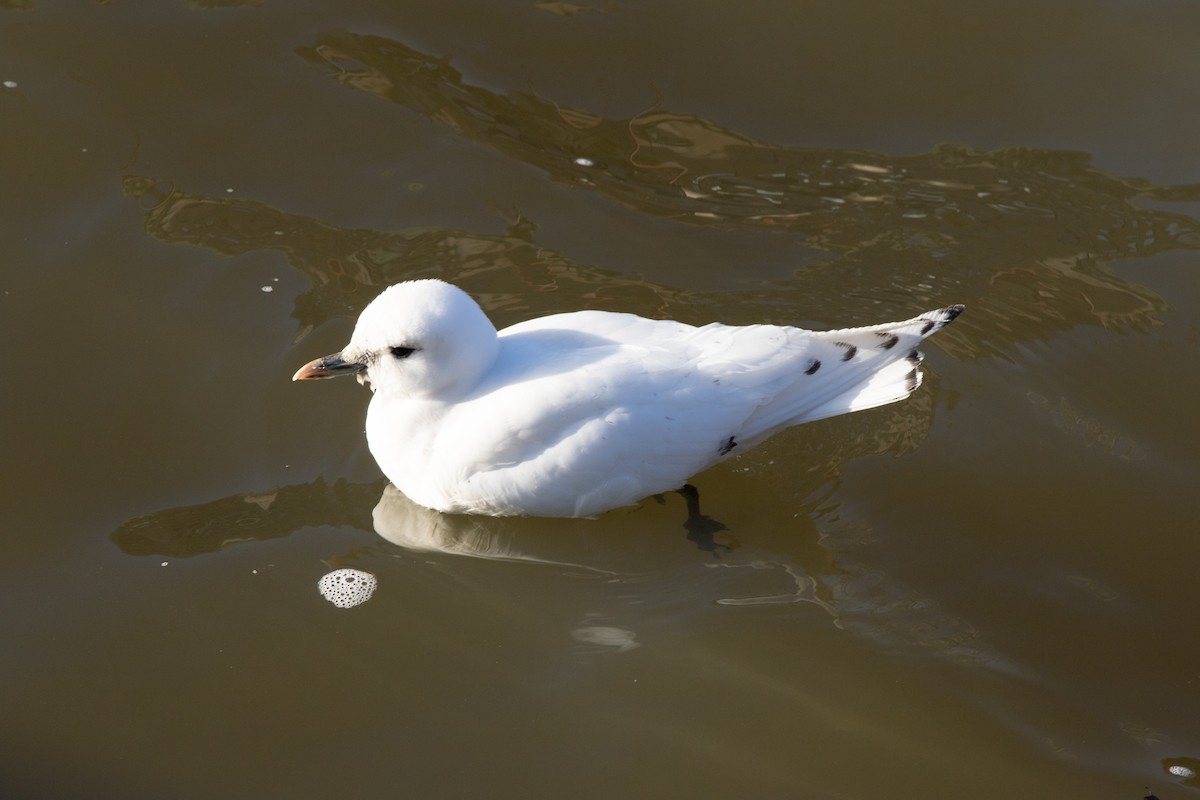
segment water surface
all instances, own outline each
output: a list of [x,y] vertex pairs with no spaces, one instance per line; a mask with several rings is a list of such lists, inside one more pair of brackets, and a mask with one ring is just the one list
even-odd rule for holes
[[[0,205],[4,229],[0,313],[10,365],[3,387],[5,516],[0,663],[0,795],[22,798],[397,797],[1194,797],[1200,784],[1195,621],[1200,372],[1200,206],[1198,9],[1187,3],[812,5],[485,3],[196,3],[0,3]],[[866,325],[961,301],[969,312],[928,344],[925,386],[907,402],[795,429],[695,479],[709,523],[690,527],[678,496],[584,520],[471,519],[428,513],[386,487],[361,436],[368,394],[351,382],[291,385],[296,367],[345,343],[357,313],[386,284],[439,276],[472,291],[499,326],[551,312],[594,307],[699,322]],[[339,567],[374,573],[379,586],[366,604],[339,610],[317,593],[318,579]]]

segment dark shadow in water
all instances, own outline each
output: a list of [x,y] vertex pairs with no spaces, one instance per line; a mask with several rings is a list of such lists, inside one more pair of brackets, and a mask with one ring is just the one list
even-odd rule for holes
[[[1042,249],[1066,256],[1085,246],[1095,258],[1118,258],[1198,232],[1193,219],[1140,211],[1130,205],[1134,199],[1184,200],[1200,198],[1200,186],[1156,188],[1143,181],[1118,179],[1090,166],[1086,154],[1015,147],[986,153],[959,146],[944,145],[925,155],[893,156],[862,150],[787,147],[763,143],[689,114],[653,109],[629,119],[610,119],[562,106],[527,92],[500,94],[468,84],[447,60],[423,54],[394,40],[337,30],[322,34],[312,47],[298,49],[299,55],[325,68],[341,84],[409,108],[470,138],[490,144],[513,159],[542,168],[557,180],[606,194],[639,211],[691,222],[739,222],[804,232],[826,249],[851,252],[880,245],[874,238],[880,231],[922,231],[945,238],[947,229],[995,223],[1036,232]],[[1097,250],[1088,244],[1107,242]]]
[[532,237],[537,227],[527,220],[516,220],[504,236],[489,235],[436,227],[391,231],[341,228],[250,200],[192,195],[179,190],[161,190],[153,179],[133,176],[125,179],[125,192],[147,205],[145,230],[165,243],[196,245],[229,256],[268,249],[280,252],[290,264],[311,279],[313,285],[297,299],[293,315],[302,326],[297,338],[333,318],[354,318],[386,286],[403,280],[436,277],[451,281],[474,294],[488,312],[511,311],[533,316],[580,309],[580,297],[588,308],[670,316],[669,309],[705,303],[695,292],[663,286],[573,263],[563,255],[538,245]]
[[1108,272],[1107,261],[1200,247],[1200,223],[1186,215],[1138,204],[1200,201],[1200,185],[1160,187],[1143,180],[1117,177],[1091,166],[1087,154],[1014,147],[988,152],[946,144],[923,154],[900,156],[850,149],[788,147],[764,143],[689,114],[653,109],[629,119],[607,119],[557,105],[528,92],[501,94],[467,84],[449,63],[380,37],[334,31],[298,52],[344,85],[398,103],[574,187],[597,192],[640,212],[692,224],[753,226],[799,236],[821,259],[798,267],[793,278],[736,292],[702,293],[588,267],[534,243],[535,224],[519,217],[502,237],[441,228],[383,231],[340,228],[249,200],[196,196],[140,176],[126,178],[126,192],[149,204],[145,228],[162,241],[199,245],[227,255],[276,249],[314,282],[294,308],[302,334],[332,317],[354,317],[382,287],[402,279],[438,276],[476,293],[488,311],[511,310],[535,315],[587,306],[706,321],[708,306],[770,308],[772,316],[804,314],[804,308],[780,308],[781,293],[820,299],[822,318],[848,324],[862,320],[863,299],[902,297],[913,310],[960,300],[972,311],[938,340],[943,349],[961,357],[1009,354],[1016,342],[1046,338],[1079,324],[1122,330],[1146,330],[1168,307],[1157,293]]
[[[1182,202],[1200,200],[1200,185],[1157,187],[1144,180],[1120,178],[1093,167],[1087,154],[1014,147],[984,153],[966,146],[942,145],[925,154],[897,156],[861,150],[789,147],[763,143],[689,114],[653,109],[629,119],[609,119],[563,107],[529,92],[496,93],[470,84],[448,63],[389,39],[332,30],[299,55],[329,70],[335,81],[408,108],[522,162],[537,166],[559,182],[604,194],[639,212],[705,225],[752,225],[803,234],[808,245],[834,258],[804,270],[786,288],[804,291],[811,286],[832,318],[844,318],[862,296],[849,295],[841,309],[828,287],[841,286],[869,294],[879,279],[868,265],[894,262],[899,251],[911,265],[890,275],[890,284],[919,305],[956,298],[971,305],[976,328],[1004,338],[993,345],[1002,349],[1013,339],[1044,335],[1076,323],[1147,327],[1165,306],[1154,293],[1113,277],[1099,266],[1106,261],[1200,246],[1200,224],[1189,216],[1138,206],[1138,201]],[[960,329],[957,343],[972,351]]]
[[180,558],[215,552],[230,545],[283,537],[303,528],[324,525],[371,529],[371,507],[387,482],[383,479],[366,485],[339,480],[331,484],[319,479],[311,483],[278,488],[268,491],[236,495],[197,505],[167,509],[127,520],[110,537],[125,553],[136,556],[159,555]]
[[700,549],[718,557],[724,552],[729,552],[734,548],[730,538],[725,532],[729,530],[726,525],[702,513],[700,503],[700,494],[697,488],[689,483],[678,491],[687,504],[687,519],[684,524],[688,539]]
[[[568,567],[586,572],[615,576],[623,569],[620,542],[581,546],[580,537],[620,538],[613,529],[589,520],[547,520],[443,514],[417,505],[384,480],[362,485],[341,480],[331,485],[319,480],[248,495],[237,495],[202,504],[166,510],[126,521],[111,536],[114,543],[129,555],[186,558],[208,554],[232,546],[287,536],[304,528],[323,525],[373,529],[384,541],[377,545],[352,547],[325,560],[332,567],[353,566],[368,552],[396,553],[395,546],[408,553],[427,553]],[[815,529],[808,555],[792,553],[785,557],[756,550],[739,559],[728,538],[722,544],[721,566],[779,570],[790,575],[795,588],[783,594],[731,598],[714,602],[731,605],[813,602],[832,612],[824,585],[813,576],[837,576],[838,570],[816,542]],[[715,536],[726,527],[706,517],[699,520],[697,503],[671,495],[667,516],[675,523],[662,525],[662,532],[684,533],[704,551],[712,552]],[[655,519],[638,513],[643,509],[626,509],[622,529],[634,524],[652,531],[661,529]],[[646,569],[640,562],[633,569]]]
[[[201,504],[164,510],[125,521],[110,537],[129,556],[157,555],[184,558],[215,552],[234,545],[284,537],[306,527],[345,526],[374,531],[386,540],[409,550],[465,555],[497,560],[550,561],[549,557],[523,551],[516,531],[530,527],[527,519],[444,514],[417,505],[384,480],[361,484],[340,480],[330,484],[319,478],[311,483],[287,486],[252,494],[240,494]],[[698,501],[685,494],[683,502],[676,498],[682,530],[702,550],[711,551],[718,546],[728,553],[733,547],[714,538],[726,526],[699,513]]]
[[287,536],[307,527],[343,526],[376,531],[383,539],[411,550],[457,554],[508,560],[538,560],[517,550],[511,519],[442,514],[417,506],[383,480],[363,484],[340,480],[330,484],[318,479],[310,483],[281,487],[253,494],[240,494],[196,505],[170,509],[130,519],[113,532],[111,539],[127,554],[137,556],[154,555],[184,558],[212,553],[231,546]]

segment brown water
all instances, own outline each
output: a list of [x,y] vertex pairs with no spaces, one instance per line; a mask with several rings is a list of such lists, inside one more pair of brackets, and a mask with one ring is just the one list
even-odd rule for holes
[[[1123,798],[1197,796],[1200,767],[1200,645],[1197,638],[1200,486],[1200,7],[1192,3],[643,4],[190,2],[62,4],[0,1],[0,317],[7,357],[2,400],[5,556],[0,566],[0,796],[16,798],[486,797]],[[387,491],[361,437],[368,393],[351,383],[290,384],[296,366],[343,345],[358,310],[391,281],[437,275],[468,288],[501,325],[553,311],[600,307],[686,320],[843,326],[898,319],[953,301],[969,312],[929,344],[925,386],[906,403],[796,429],[695,480],[713,524],[689,531],[677,496],[583,521],[442,518]],[[380,583],[371,601],[347,611],[322,600],[316,581],[336,566],[369,570]]]

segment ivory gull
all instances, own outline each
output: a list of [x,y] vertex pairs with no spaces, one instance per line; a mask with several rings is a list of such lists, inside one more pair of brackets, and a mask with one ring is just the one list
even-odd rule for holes
[[715,323],[701,327],[621,313],[582,311],[535,318],[498,331],[476,302],[461,289],[439,280],[415,280],[388,287],[362,311],[348,345],[339,353],[312,361],[296,372],[294,381],[354,374],[374,391],[365,422],[369,448],[389,481],[416,503],[442,512],[510,516],[588,517],[684,486],[690,477],[723,460],[745,452],[785,427],[902,400],[921,384],[919,342],[955,319],[964,308],[955,304],[902,322],[823,332],[773,325],[729,326]]

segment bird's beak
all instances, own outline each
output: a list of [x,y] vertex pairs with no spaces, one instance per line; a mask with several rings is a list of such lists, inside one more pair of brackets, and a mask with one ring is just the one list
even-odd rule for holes
[[323,379],[336,377],[344,375],[352,375],[360,373],[367,368],[365,364],[344,361],[340,352],[313,361],[300,368],[293,376],[293,381]]

